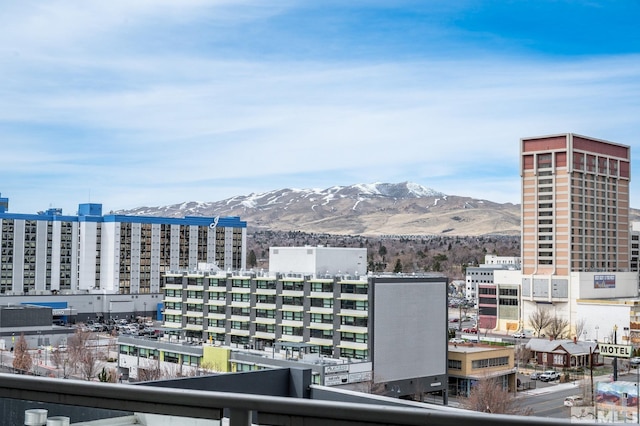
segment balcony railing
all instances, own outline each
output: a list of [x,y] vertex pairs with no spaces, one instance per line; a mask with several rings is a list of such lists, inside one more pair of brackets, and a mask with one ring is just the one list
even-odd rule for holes
[[[532,426],[543,425],[570,425],[568,420],[479,413],[438,406],[431,406],[414,403],[407,407],[398,406],[402,401],[388,404],[372,398],[368,403],[340,402],[321,400],[170,388],[164,387],[63,380],[20,375],[0,374],[0,398],[84,407],[88,410],[99,409],[115,410],[133,413],[147,413],[216,420],[227,417],[231,426],[246,426],[252,423],[276,425],[302,424],[306,426],[325,425],[348,425],[355,426],[378,425],[481,426],[510,425]],[[311,386],[311,395],[316,387]]]

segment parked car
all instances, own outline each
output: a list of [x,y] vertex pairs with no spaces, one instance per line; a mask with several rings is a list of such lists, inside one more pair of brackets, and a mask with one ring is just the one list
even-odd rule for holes
[[531,380],[538,380],[540,376],[543,373],[539,372],[535,372],[531,373],[530,376],[529,376]]
[[517,338],[525,338],[528,336],[523,332],[517,332],[513,334],[512,333],[512,337]]
[[629,361],[631,365],[636,365],[636,366],[640,364],[640,357],[631,357]]
[[565,398],[564,402],[564,406],[571,407],[576,406],[580,406],[584,405],[584,399],[581,395],[577,395],[575,396],[570,396]]
[[546,370],[548,371],[544,371],[539,377],[539,380],[545,382],[554,381],[559,379],[561,374],[553,370]]
[[466,328],[461,331],[464,333],[477,333],[477,329],[474,327],[470,328]]
[[457,344],[460,343],[465,343],[465,340],[460,338],[453,338],[448,341],[451,343]]

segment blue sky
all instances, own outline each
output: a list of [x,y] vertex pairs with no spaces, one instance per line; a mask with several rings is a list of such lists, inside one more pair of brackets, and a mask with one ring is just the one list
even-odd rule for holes
[[[29,213],[56,206],[73,215],[81,202],[103,203],[104,211],[196,201],[211,201],[281,188],[322,188],[359,183],[412,181],[449,194],[482,198],[502,202],[519,202],[519,138],[571,132],[631,145],[634,162],[640,147],[640,3],[636,1],[346,1],[184,0],[36,1],[0,2],[0,138],[1,144],[0,193],[9,198],[11,212]],[[631,206],[640,207],[637,184],[632,181]],[[633,162],[632,179],[640,166]]]

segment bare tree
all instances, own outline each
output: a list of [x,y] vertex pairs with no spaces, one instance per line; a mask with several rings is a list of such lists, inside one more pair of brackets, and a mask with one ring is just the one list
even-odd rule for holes
[[21,334],[15,345],[14,350],[13,368],[17,370],[22,374],[30,370],[33,364],[32,358],[28,351],[28,345],[24,336],[24,334]]
[[575,321],[575,328],[576,338],[579,340],[585,329],[586,325],[586,320],[585,318],[581,318]]
[[157,380],[162,377],[162,372],[161,368],[157,365],[151,365],[147,368],[138,368],[138,381],[148,381]]
[[65,352],[62,351],[58,348],[54,348],[51,352],[51,360],[56,368],[60,368],[60,367],[63,363],[66,356]]
[[81,362],[78,366],[82,375],[85,380],[89,381],[93,379],[98,372],[99,368],[98,362],[102,359],[102,355],[98,352],[96,348],[87,347],[79,361]]
[[553,315],[549,324],[546,329],[549,334],[550,338],[554,339],[563,338],[568,329],[570,324],[568,320]]
[[97,373],[99,368],[98,363],[102,358],[102,354],[98,350],[97,342],[92,342],[95,338],[95,333],[78,328],[72,337],[71,335],[67,340],[69,356],[69,360],[76,370],[87,380],[92,380]]
[[550,324],[552,320],[552,317],[549,309],[538,306],[536,310],[529,315],[528,320],[531,325],[536,332],[536,336],[540,337],[541,332],[547,328]]
[[532,415],[532,409],[528,407],[521,407],[516,399],[514,394],[503,388],[501,382],[494,378],[485,378],[478,381],[471,389],[468,398],[461,401],[463,408],[476,411],[497,414],[528,415]]
[[78,365],[81,361],[83,355],[87,348],[89,339],[91,338],[92,332],[85,330],[80,329],[82,328],[77,328],[74,334],[67,339],[67,343],[69,358],[73,366],[74,365]]
[[519,347],[516,353],[516,358],[517,356],[518,361],[521,365],[525,365],[528,364],[533,355],[533,353],[531,349],[526,347],[527,346],[519,345]]

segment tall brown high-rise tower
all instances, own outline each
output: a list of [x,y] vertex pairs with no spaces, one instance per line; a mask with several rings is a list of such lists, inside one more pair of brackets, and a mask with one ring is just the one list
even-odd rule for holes
[[522,277],[539,275],[567,277],[571,272],[620,272],[629,270],[629,218],[630,147],[624,145],[568,133],[564,134],[521,139],[522,213]]

